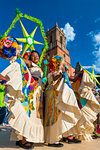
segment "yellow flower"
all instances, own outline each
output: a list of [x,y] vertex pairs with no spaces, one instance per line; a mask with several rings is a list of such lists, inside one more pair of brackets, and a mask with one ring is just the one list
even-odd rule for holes
[[24,69],[24,72],[25,74],[28,73],[28,70],[25,71]]
[[33,93],[29,93],[28,98],[31,99],[32,99],[33,95]]
[[28,111],[28,107],[26,106],[24,106],[25,111],[27,112]]
[[52,61],[55,62],[58,60],[56,58],[52,58]]
[[11,47],[18,48],[18,46],[17,42],[13,42],[12,45],[13,46]]
[[29,103],[29,110],[32,110],[32,105],[33,104]]

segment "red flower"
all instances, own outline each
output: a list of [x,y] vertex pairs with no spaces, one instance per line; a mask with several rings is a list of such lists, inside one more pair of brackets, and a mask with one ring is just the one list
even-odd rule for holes
[[28,60],[31,53],[30,51],[26,52],[25,52],[24,56],[25,57],[23,58]]
[[11,40],[7,39],[3,42],[3,46],[8,48],[11,47],[13,42]]

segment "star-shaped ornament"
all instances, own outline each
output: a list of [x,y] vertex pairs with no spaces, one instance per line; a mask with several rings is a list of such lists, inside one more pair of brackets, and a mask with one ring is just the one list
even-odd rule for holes
[[[84,70],[88,73],[90,77],[93,81],[98,83],[100,86],[100,84],[96,77],[100,77],[100,75],[95,75],[94,72],[95,65],[93,65],[92,68],[92,73],[91,73],[85,69]],[[84,68],[82,65],[81,68]]]
[[35,44],[37,44],[44,45],[44,44],[34,40],[34,36],[38,26],[36,26],[36,27],[29,36],[29,34],[28,34],[25,28],[20,19],[19,20],[22,30],[23,34],[24,37],[22,38],[17,38],[16,37],[17,41],[24,43],[24,45],[22,53],[22,58],[24,54],[29,47],[31,50],[35,50],[34,45]]

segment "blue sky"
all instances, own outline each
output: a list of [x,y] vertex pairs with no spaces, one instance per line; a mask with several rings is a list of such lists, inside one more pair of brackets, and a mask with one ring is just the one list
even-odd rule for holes
[[[100,58],[100,0],[35,0],[27,0],[29,1],[23,0],[6,0],[0,2],[0,13],[1,11],[0,20],[0,34],[2,35],[7,30],[15,16],[15,9],[18,8],[22,13],[30,15],[39,19],[42,21],[46,32],[48,27],[50,29],[55,26],[56,22],[58,23],[59,28],[63,28],[66,34],[67,41],[66,42],[71,58],[71,63],[73,67],[75,67],[77,62],[79,61],[83,66],[89,66],[96,65],[96,71],[99,72],[100,70]],[[14,28],[9,34],[10,36],[19,37],[23,37],[22,33],[21,28],[18,22],[17,23]],[[28,32],[28,34],[32,32],[35,26],[33,28],[33,24],[29,21],[24,20],[26,19],[22,19],[22,21],[24,25]],[[8,62],[0,58],[0,72],[6,67],[7,67],[9,63]],[[41,38],[38,30],[35,39],[36,37],[36,40],[41,42]]]

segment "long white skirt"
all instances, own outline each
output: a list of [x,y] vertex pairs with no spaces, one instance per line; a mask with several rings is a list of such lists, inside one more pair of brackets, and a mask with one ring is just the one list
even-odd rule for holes
[[[20,68],[20,65],[16,62],[14,62],[4,70],[1,74],[5,77],[9,79],[8,83],[7,84],[7,94],[9,97],[9,99],[7,103],[9,111],[11,111],[11,114],[9,120],[8,120],[10,125],[15,131],[17,135],[18,140],[21,140],[23,136],[24,137],[25,137],[27,141],[33,142],[36,143],[43,143],[44,141],[44,137],[43,120],[43,104],[41,96],[42,95],[41,91],[41,86],[37,86],[39,87],[34,91],[33,99],[30,100],[34,102],[33,103],[35,109],[31,111],[31,113],[30,118],[28,115],[25,110],[25,109],[20,101],[21,100],[23,99],[22,86],[22,76]],[[15,140],[17,139],[13,137],[13,140]]]

